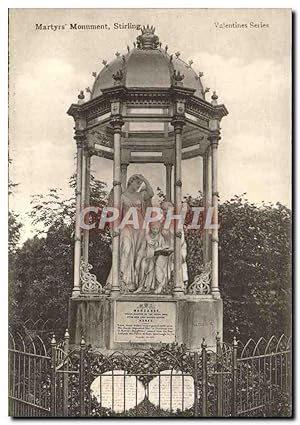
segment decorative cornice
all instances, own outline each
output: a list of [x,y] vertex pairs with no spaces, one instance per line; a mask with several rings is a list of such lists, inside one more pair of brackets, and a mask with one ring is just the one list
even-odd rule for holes
[[156,104],[160,106],[168,106],[176,101],[181,101],[185,103],[185,108],[186,112],[201,119],[216,119],[220,121],[223,117],[227,115],[228,111],[224,105],[213,106],[207,101],[199,98],[193,95],[195,90],[184,87],[173,86],[170,88],[159,89],[155,88],[128,88],[121,86],[113,86],[110,88],[102,90],[103,95],[88,101],[81,105],[76,104],[72,104],[67,112],[71,116],[75,119],[83,117],[86,117],[88,121],[110,112],[110,102],[118,100],[124,102],[128,105],[146,106]]
[[191,113],[191,114],[199,116],[199,118],[204,117],[210,119],[216,119],[221,120],[224,116],[228,115],[228,111],[225,105],[219,105],[215,106],[211,105],[208,101],[193,96],[188,98],[186,102],[186,108],[187,112]]

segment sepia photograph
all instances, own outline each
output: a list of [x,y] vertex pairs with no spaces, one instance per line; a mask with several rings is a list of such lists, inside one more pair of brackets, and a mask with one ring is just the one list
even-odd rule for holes
[[37,9],[10,8],[8,30],[9,93],[8,276],[9,341],[8,346],[8,415],[12,417],[151,418],[292,418],[294,410],[292,388],[292,301],[292,9]]

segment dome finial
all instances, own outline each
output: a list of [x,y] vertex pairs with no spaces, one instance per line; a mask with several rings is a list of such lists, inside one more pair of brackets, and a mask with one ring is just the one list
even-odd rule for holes
[[202,89],[202,94],[205,100],[205,98],[206,92],[207,94],[210,90],[210,88],[206,87],[203,91]]
[[84,95],[84,91],[82,90],[80,90],[80,93],[78,95],[78,104],[80,105],[84,103],[85,96]]
[[211,96],[212,102],[210,103],[214,106],[217,106],[218,104],[217,100],[218,98],[218,94],[217,96],[216,91],[213,91],[213,95]]
[[114,85],[120,85],[122,83],[123,77],[123,73],[122,69],[121,69],[116,72],[116,73],[112,75],[112,79],[113,78],[115,82]]
[[155,35],[155,27],[151,26],[151,28],[148,23],[147,26],[143,26],[141,29],[142,34],[137,37],[137,47],[143,49],[155,49],[158,47],[159,43],[159,39],[157,35]]
[[174,70],[173,75],[173,84],[177,86],[183,86],[183,80],[185,76],[178,71],[176,72],[175,68]]

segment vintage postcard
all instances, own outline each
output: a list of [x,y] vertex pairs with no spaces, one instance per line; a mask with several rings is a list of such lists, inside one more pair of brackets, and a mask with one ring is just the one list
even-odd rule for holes
[[292,417],[291,152],[291,55],[292,13],[290,9],[9,9],[9,415],[15,417]]

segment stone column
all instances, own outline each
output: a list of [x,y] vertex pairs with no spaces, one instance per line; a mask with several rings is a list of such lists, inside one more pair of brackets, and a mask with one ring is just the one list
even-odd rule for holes
[[218,146],[218,142],[220,138],[219,130],[214,128],[209,137],[210,145],[211,149],[212,163],[211,171],[212,169],[212,196],[213,218],[212,223],[216,225],[212,232],[212,268],[211,291],[213,295],[217,298],[221,297],[220,296],[218,284],[218,196],[219,198],[218,189],[218,165],[217,160]]
[[[86,149],[84,153],[85,159],[85,182],[84,195],[85,193],[84,208],[91,206],[90,205],[90,163],[91,159],[90,154]],[[84,230],[83,233],[83,259],[87,264],[89,260],[89,230]],[[89,218],[88,214],[85,219],[86,219],[86,223],[88,223]]]
[[74,255],[74,284],[72,294],[74,296],[78,296],[80,293],[80,272],[81,250],[81,236],[80,217],[81,207],[82,173],[82,164],[83,150],[83,146],[85,142],[85,136],[84,131],[80,130],[76,130],[74,139],[75,138],[77,145],[77,156],[76,179],[76,215],[75,232]]
[[[207,212],[208,214],[208,210],[212,205],[212,161],[211,148],[209,145],[205,153],[204,162],[204,174],[203,179],[205,183],[205,187],[204,189],[205,195],[204,199],[205,215],[205,221]],[[211,261],[211,231],[208,229],[204,229],[205,249],[204,258],[204,262],[206,263]]]
[[[184,122],[184,117],[177,117],[171,122],[174,127],[175,139],[175,155],[174,190],[174,213],[177,215],[181,213],[182,207],[182,174],[181,170],[182,164],[182,133]],[[180,221],[175,219],[174,234],[174,281],[175,285],[174,290],[174,295],[180,295],[184,294],[184,287],[182,273],[182,255],[181,251],[182,237],[182,231],[183,231],[180,227]]]
[[165,164],[166,172],[166,200],[170,202],[171,202],[171,191],[172,173],[172,169],[173,165],[171,163],[167,163]]
[[122,191],[125,191],[127,183],[127,169],[129,164],[127,163],[122,163],[121,166],[121,183]]
[[[202,158],[202,166],[203,164],[202,171],[202,189],[203,197],[204,217],[204,224],[205,226],[205,220],[207,201],[207,180],[206,182],[207,176],[207,152],[205,152]],[[202,231],[203,238],[202,236],[203,244],[203,261],[205,265],[207,262],[207,231],[204,226]]]
[[[121,202],[121,128],[124,123],[120,117],[115,117],[111,120],[111,124],[113,128],[114,154],[113,161],[113,199],[114,207],[120,212]],[[111,296],[117,296],[120,292],[120,274],[119,270],[120,260],[120,233],[118,229],[119,220],[115,220],[113,224],[112,257],[112,279]]]

